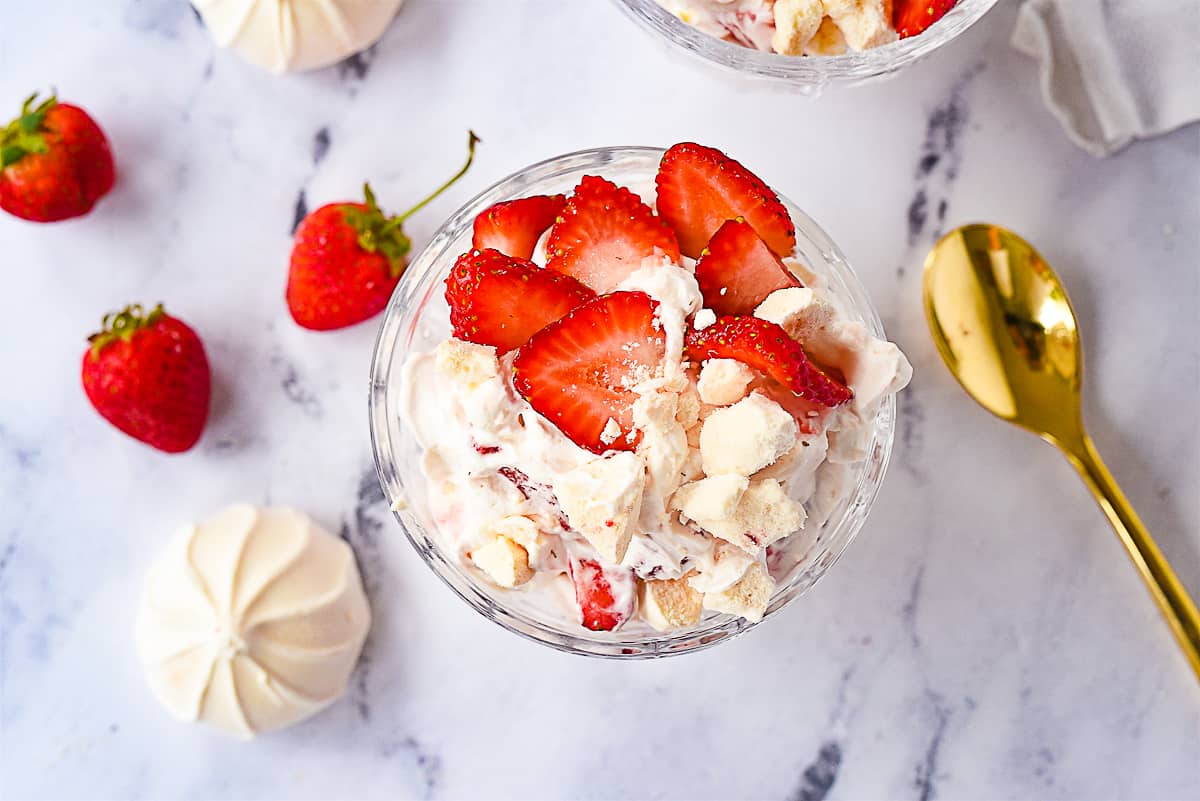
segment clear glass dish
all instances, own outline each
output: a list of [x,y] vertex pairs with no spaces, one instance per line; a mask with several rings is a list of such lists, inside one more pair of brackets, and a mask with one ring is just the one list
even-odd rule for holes
[[702,32],[682,21],[653,0],[614,0],[624,11],[653,36],[677,52],[686,53],[728,74],[733,73],[759,83],[775,83],[805,94],[815,95],[831,84],[853,85],[892,75],[957,37],[977,21],[995,4],[996,0],[961,0],[941,19],[921,34],[881,47],[835,56],[788,56],[755,50],[722,40]]
[[[532,602],[531,594],[496,588],[477,576],[442,546],[427,508],[425,480],[418,465],[421,450],[399,415],[403,366],[410,353],[432,349],[450,334],[449,313],[443,296],[444,280],[457,256],[470,248],[473,219],[495,202],[533,194],[569,193],[584,174],[598,174],[621,184],[637,187],[652,181],[663,150],[649,147],[617,147],[581,151],[534,164],[501,181],[474,198],[452,216],[408,267],[386,310],[373,355],[369,399],[372,444],[380,481],[402,530],[423,560],[455,593],[483,615],[519,635],[570,653],[617,658],[650,658],[691,652],[728,640],[756,625],[728,615],[709,613],[693,628],[662,634],[635,620],[617,632],[592,632]],[[862,527],[883,479],[893,441],[896,400],[889,396],[876,419],[866,461],[850,467],[849,491],[834,507],[810,546],[783,575],[775,575],[778,584],[764,619],[771,617],[813,585],[833,564]],[[851,318],[861,320],[873,334],[883,337],[882,325],[863,288],[835,244],[815,222],[784,198],[796,226],[799,258],[824,278]]]

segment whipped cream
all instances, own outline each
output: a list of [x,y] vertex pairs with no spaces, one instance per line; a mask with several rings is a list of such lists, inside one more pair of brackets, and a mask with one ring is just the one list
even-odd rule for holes
[[187,721],[202,721],[243,739],[291,724],[319,711],[342,695],[368,632],[370,613],[352,550],[344,541],[319,528],[308,517],[289,509],[262,509],[238,504],[206,521],[180,530],[148,572],[136,632],[137,648],[153,693],[174,717]]
[[[834,409],[818,408],[800,419],[755,387],[758,374],[737,360],[715,359],[692,365],[683,355],[687,328],[713,324],[714,316],[703,304],[691,259],[648,258],[613,290],[643,292],[657,302],[656,318],[667,347],[663,367],[634,386],[633,422],[642,439],[635,451],[608,451],[600,456],[577,446],[512,389],[512,353],[499,356],[494,348],[449,338],[429,352],[411,354],[403,368],[400,414],[421,448],[429,510],[444,548],[481,579],[503,591],[522,594],[524,603],[553,618],[584,619],[569,578],[575,570],[602,566],[617,608],[629,609],[635,624],[663,630],[694,626],[706,611],[738,615],[753,621],[763,616],[775,587],[771,569],[801,562],[830,513],[851,488],[851,465],[863,459],[882,400],[908,383],[912,369],[896,345],[872,337],[863,324],[849,318],[820,276],[790,257],[784,261],[807,286],[774,291],[755,312],[798,335],[819,363],[841,371],[856,397]],[[653,206],[653,184],[630,187]],[[545,245],[538,245],[533,261],[545,266]],[[613,420],[607,443],[622,434]]]
[[249,61],[277,73],[316,69],[338,62],[374,44],[382,35],[404,0],[192,0],[193,5],[201,15],[213,38],[219,46],[231,48]]
[[860,51],[897,41],[898,35],[892,24],[892,0],[658,0],[659,4],[686,23],[707,34],[754,49],[788,55],[839,55],[849,50]]
[[686,23],[711,36],[736,42],[750,48],[770,51],[775,25],[773,9],[774,0],[658,0],[662,6]]

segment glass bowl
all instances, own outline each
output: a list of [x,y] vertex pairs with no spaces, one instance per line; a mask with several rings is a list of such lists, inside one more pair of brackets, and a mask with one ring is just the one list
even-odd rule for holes
[[755,50],[722,40],[700,31],[684,22],[653,0],[615,0],[639,25],[677,52],[685,52],[728,74],[734,73],[756,82],[768,82],[786,86],[801,93],[815,95],[830,84],[853,85],[892,75],[957,37],[977,21],[995,4],[996,0],[961,0],[936,23],[921,34],[876,48],[834,56],[789,56]]
[[[616,147],[580,151],[531,165],[485,190],[453,215],[407,268],[385,312],[372,360],[369,405],[372,444],[379,478],[402,530],[423,560],[458,595],[481,614],[517,634],[569,653],[618,658],[650,658],[691,652],[724,642],[758,624],[710,611],[695,627],[660,634],[638,620],[615,632],[593,632],[532,602],[531,594],[495,588],[458,561],[456,553],[443,547],[428,510],[425,480],[419,468],[421,449],[399,415],[403,366],[410,353],[430,350],[450,335],[449,312],[443,296],[444,280],[457,256],[471,248],[473,218],[496,202],[533,194],[569,193],[584,174],[597,174],[635,189],[653,180],[663,149],[644,147]],[[836,503],[809,546],[782,575],[775,575],[778,585],[763,619],[770,618],[812,586],[833,564],[861,528],[877,494],[887,466],[894,434],[895,398],[889,396],[876,419],[866,461],[852,466],[847,486],[852,488]],[[850,318],[862,321],[874,335],[883,337],[882,325],[863,288],[835,244],[815,222],[784,198],[796,226],[799,258],[823,278]]]

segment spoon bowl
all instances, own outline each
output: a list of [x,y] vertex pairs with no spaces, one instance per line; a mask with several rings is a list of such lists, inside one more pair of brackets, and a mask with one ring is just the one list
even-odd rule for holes
[[1028,429],[1059,444],[1082,433],[1080,403],[1082,352],[1074,311],[1057,275],[1033,247],[1012,232],[992,225],[969,225],[949,233],[937,244],[926,262],[924,295],[927,318],[938,350],[957,380],[972,397],[994,415]]
[[1083,356],[1075,313],[1059,277],[1031,245],[1014,233],[993,224],[972,224],[951,231],[936,244],[924,262],[924,309],[933,339],[947,367],[969,395],[992,414],[1027,429],[1060,448],[1080,474],[1108,518],[1145,581],[1196,674],[1200,678],[1200,613],[1100,458],[1084,429],[1080,403]]

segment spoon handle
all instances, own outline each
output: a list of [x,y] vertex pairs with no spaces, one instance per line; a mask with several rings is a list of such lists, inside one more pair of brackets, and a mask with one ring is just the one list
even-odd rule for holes
[[1077,446],[1067,449],[1067,454],[1102,508],[1144,580],[1196,674],[1200,679],[1200,612],[1102,461],[1089,437],[1083,434]]

